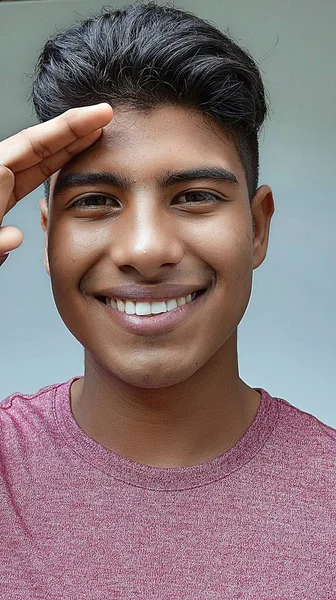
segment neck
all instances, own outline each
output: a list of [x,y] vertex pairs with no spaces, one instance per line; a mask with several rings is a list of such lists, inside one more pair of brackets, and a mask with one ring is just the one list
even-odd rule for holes
[[83,431],[98,443],[124,457],[139,463],[159,467],[191,466],[207,462],[225,452],[239,440],[253,421],[260,403],[260,395],[241,380],[238,373],[236,334],[201,368],[185,381],[163,388],[140,388],[124,382],[98,364],[86,352],[84,377],[73,383],[71,390],[71,406],[74,417]]

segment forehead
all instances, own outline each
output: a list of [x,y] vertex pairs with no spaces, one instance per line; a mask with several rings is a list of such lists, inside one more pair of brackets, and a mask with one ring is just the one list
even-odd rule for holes
[[51,177],[51,194],[58,178],[72,172],[99,171],[116,171],[132,178],[135,185],[151,180],[164,171],[177,171],[183,169],[190,169],[196,166],[217,165],[233,172],[240,183],[245,181],[244,172],[235,143],[221,127],[209,117],[197,111],[174,106],[164,106],[145,111],[116,109],[110,124],[104,128],[102,135],[96,143],[67,163],[63,169]]

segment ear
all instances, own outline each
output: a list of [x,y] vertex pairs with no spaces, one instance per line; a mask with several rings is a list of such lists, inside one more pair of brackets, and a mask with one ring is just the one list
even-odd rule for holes
[[50,272],[48,254],[48,206],[45,198],[39,201],[39,206],[41,214],[41,225],[44,232],[45,243],[44,246],[44,263],[46,271],[50,277]]
[[265,185],[259,187],[251,203],[251,208],[253,223],[253,269],[259,268],[266,256],[268,245],[271,220],[275,209],[272,191],[269,186]]

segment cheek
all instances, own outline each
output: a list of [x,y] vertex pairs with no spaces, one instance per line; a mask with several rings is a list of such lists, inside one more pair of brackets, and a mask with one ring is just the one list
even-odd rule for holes
[[90,223],[81,223],[64,219],[57,222],[50,230],[48,248],[51,272],[53,276],[61,281],[72,280],[72,285],[98,260],[101,253],[104,249],[104,239],[99,228],[90,226]]
[[202,259],[209,264],[216,273],[220,283],[228,285],[240,280],[248,274],[252,272],[253,256],[253,240],[250,222],[248,215],[244,214],[239,218],[233,215],[229,218],[227,214],[221,219],[205,222],[197,233],[197,237],[199,245],[202,249]]
[[89,241],[78,226],[73,223],[64,219],[53,223],[50,229],[48,245],[48,249],[51,283],[55,303],[62,319],[69,327],[81,314],[81,299],[78,295],[78,290],[81,286],[83,276],[90,270],[91,266],[95,261]]
[[227,213],[221,221],[205,223],[201,238],[208,241],[203,246],[202,259],[209,264],[216,277],[216,283],[211,301],[212,307],[210,323],[206,323],[207,331],[213,330],[213,343],[219,347],[236,329],[244,315],[251,295],[253,266],[253,233],[249,214],[243,212],[240,219],[233,215],[229,220]]

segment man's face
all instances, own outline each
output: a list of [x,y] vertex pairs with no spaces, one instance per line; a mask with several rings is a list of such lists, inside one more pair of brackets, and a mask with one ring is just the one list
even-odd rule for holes
[[[49,212],[42,222],[46,233],[47,265],[58,310],[66,326],[85,348],[87,359],[126,382],[139,387],[163,387],[186,380],[220,351],[224,355],[249,302],[253,270],[264,260],[272,208],[271,191],[264,185],[256,194],[251,211],[244,171],[234,144],[214,122],[197,112],[169,106],[155,109],[148,113],[117,110],[98,142],[70,162],[52,177]],[[143,286],[154,294],[162,286],[182,285],[187,294],[201,289],[206,291],[189,305],[184,317],[160,330],[136,330],[125,327],[122,320],[114,317],[117,309],[108,307],[98,298],[107,288],[113,288],[113,294],[122,298],[128,285]],[[65,176],[82,174],[88,179],[88,173],[110,174],[109,180],[72,182],[71,187],[64,187]],[[253,231],[252,216],[256,222],[257,234]],[[171,299],[178,296],[172,287]],[[151,317],[138,317],[148,322]],[[205,169],[217,171],[213,175]]]

